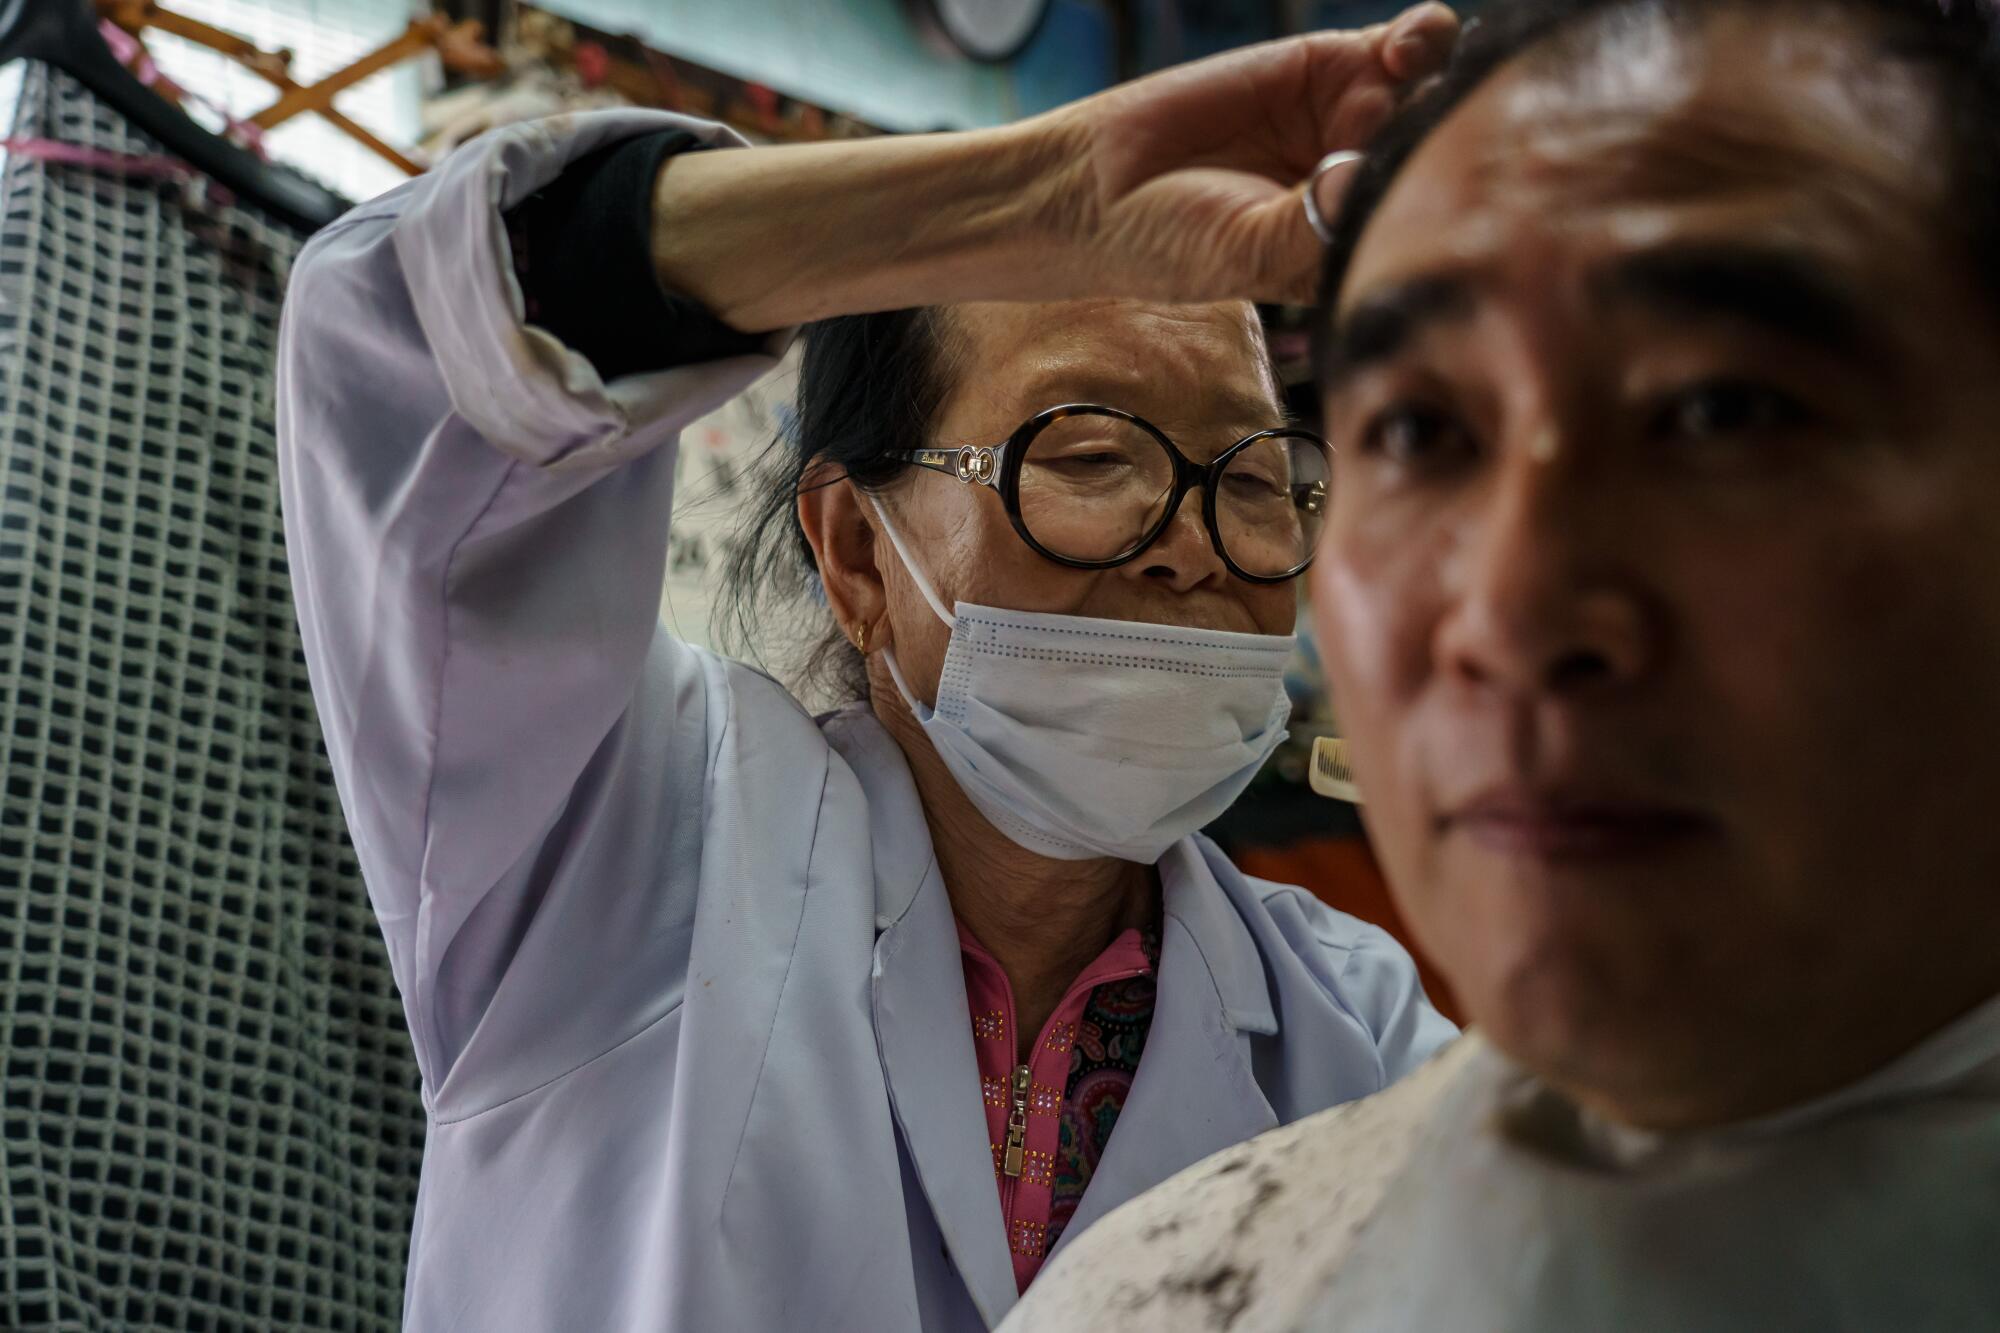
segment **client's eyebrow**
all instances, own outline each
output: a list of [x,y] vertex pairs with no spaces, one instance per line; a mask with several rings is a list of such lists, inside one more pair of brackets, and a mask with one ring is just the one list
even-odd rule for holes
[[1337,322],[1326,345],[1325,363],[1320,367],[1322,381],[1330,386],[1373,365],[1393,359],[1432,325],[1470,317],[1475,305],[1471,283],[1458,276],[1435,276],[1412,280],[1362,298]]
[[1801,252],[1754,245],[1707,244],[1669,248],[1619,259],[1593,282],[1596,297],[1608,303],[1635,302],[1677,316],[1728,320],[1749,325],[1801,344],[1849,358],[1869,357],[1879,350],[1866,305],[1827,264]]

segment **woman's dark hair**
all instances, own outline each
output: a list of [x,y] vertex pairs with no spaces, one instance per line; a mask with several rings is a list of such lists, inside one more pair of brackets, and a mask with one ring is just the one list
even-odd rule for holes
[[847,699],[866,696],[864,662],[824,613],[824,592],[813,555],[795,512],[801,490],[849,478],[868,491],[881,490],[908,466],[887,455],[924,447],[949,389],[947,313],[940,307],[831,318],[805,328],[795,415],[771,445],[755,482],[761,495],[742,525],[725,564],[722,604],[724,636],[736,650],[757,653],[765,646],[788,643],[798,677]]
[[1450,66],[1389,123],[1373,143],[1335,221],[1323,273],[1315,359],[1325,369],[1330,321],[1360,239],[1399,175],[1420,146],[1501,67],[1586,23],[1627,10],[1660,14],[1676,25],[1690,25],[1721,9],[1770,13],[1789,8],[1820,23],[1836,7],[1869,21],[1884,56],[1927,72],[1944,111],[1954,221],[1963,228],[1967,252],[1994,300],[2000,303],[2000,53],[1996,53],[1996,25],[1987,0],[1498,0],[1470,24]]

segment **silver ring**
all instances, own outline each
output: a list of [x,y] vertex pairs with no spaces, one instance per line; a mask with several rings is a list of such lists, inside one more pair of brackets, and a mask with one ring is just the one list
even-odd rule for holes
[[1317,188],[1322,178],[1333,168],[1365,160],[1366,154],[1353,150],[1342,150],[1328,154],[1315,168],[1308,180],[1304,194],[1304,209],[1308,223],[1323,245],[1331,245],[1334,240],[1332,229],[1320,211],[1316,200]]

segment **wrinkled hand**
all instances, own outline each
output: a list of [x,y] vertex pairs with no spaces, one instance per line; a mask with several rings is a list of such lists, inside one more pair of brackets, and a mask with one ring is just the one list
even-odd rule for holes
[[[1079,289],[1174,301],[1240,298],[1307,303],[1313,297],[1323,249],[1303,214],[1303,194],[1310,174],[1329,152],[1365,147],[1412,84],[1442,69],[1458,39],[1458,19],[1444,4],[1426,3],[1387,23],[1354,32],[1330,32],[1262,44],[1166,71],[1051,112],[1032,123],[1057,146],[1065,175],[1051,203]],[[1316,201],[1330,218],[1353,170],[1328,172]]]

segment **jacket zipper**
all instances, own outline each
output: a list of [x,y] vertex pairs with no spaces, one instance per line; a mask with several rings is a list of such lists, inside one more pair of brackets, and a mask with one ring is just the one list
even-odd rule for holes
[[[1024,1062],[1016,1065],[1011,1072],[1008,1130],[1002,1153],[1002,1179],[1001,1183],[1003,1228],[1008,1239],[1011,1261],[1016,1199],[1020,1179],[1024,1170],[1027,1108],[1032,1079],[1031,1065]],[[1113,974],[1091,981],[1090,988],[1142,975],[1142,970],[1132,970]],[[1011,1033],[1016,1027],[1010,987],[1005,1012],[1006,1030]],[[1049,1029],[1047,1024],[1029,1049],[1031,1053],[1045,1047]],[[1074,993],[1066,994],[1057,1012],[1067,1007]]]
[[1003,1174],[1010,1179],[1019,1179],[1023,1169],[1027,1108],[1031,1077],[1030,1065],[1020,1064],[1013,1070],[1011,1078],[1011,1102],[1007,1136],[1003,1156]]

